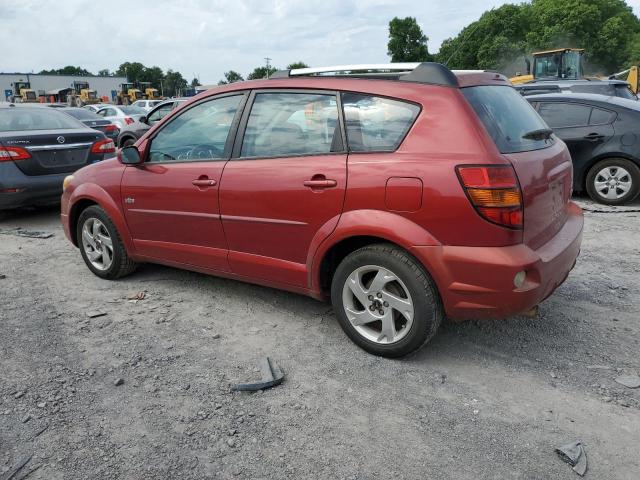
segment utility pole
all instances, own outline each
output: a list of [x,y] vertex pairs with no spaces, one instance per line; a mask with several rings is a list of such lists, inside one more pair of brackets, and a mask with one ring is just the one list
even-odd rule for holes
[[267,79],[269,78],[270,74],[270,61],[273,60],[269,57],[264,57],[265,61],[266,61],[267,75]]

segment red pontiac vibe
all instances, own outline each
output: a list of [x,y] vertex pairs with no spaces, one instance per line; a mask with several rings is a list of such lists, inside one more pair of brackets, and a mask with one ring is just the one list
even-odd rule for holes
[[271,79],[237,83],[208,90],[180,106],[152,128],[133,146],[119,151],[118,157],[87,166],[65,179],[61,217],[67,237],[78,247],[90,271],[102,278],[115,279],[131,273],[139,262],[152,262],[275,287],[331,301],[343,330],[357,345],[374,354],[395,357],[412,352],[430,340],[445,316],[454,320],[508,317],[532,309],[565,280],[579,253],[583,223],[581,209],[571,202],[572,164],[568,150],[502,75],[487,72],[450,70],[436,63],[331,67],[277,72]]

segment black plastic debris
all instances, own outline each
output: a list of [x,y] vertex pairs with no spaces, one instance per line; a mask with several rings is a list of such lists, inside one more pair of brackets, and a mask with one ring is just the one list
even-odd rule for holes
[[231,391],[256,391],[266,389],[279,385],[283,380],[284,374],[278,365],[268,357],[264,357],[260,364],[260,368],[262,379],[260,382],[239,384],[231,384]]
[[33,455],[29,455],[24,457],[12,468],[3,475],[0,475],[0,480],[10,480],[16,478],[16,474],[30,461]]
[[579,440],[562,446],[555,449],[555,452],[559,455],[562,460],[571,465],[573,470],[580,476],[584,476],[587,470],[587,458],[584,446]]

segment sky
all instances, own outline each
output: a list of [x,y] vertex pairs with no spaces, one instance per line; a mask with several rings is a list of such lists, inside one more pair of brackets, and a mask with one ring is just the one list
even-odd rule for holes
[[[218,83],[225,71],[234,70],[245,76],[256,67],[265,64],[265,57],[270,57],[272,65],[282,68],[295,61],[302,61],[313,66],[387,62],[388,22],[394,17],[414,16],[429,39],[429,52],[436,52],[444,39],[452,37],[487,10],[505,3],[519,3],[497,0],[214,0],[138,0],[134,2],[118,0],[0,0],[0,72],[32,72],[71,65],[84,67],[95,74],[104,67],[113,71],[124,61],[139,61],[145,65],[180,71],[188,81],[197,76],[203,84]],[[640,15],[640,0],[628,0],[636,15]]]

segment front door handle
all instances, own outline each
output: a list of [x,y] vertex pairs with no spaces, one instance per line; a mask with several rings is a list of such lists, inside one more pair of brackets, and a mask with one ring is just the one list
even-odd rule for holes
[[216,180],[205,178],[199,178],[192,181],[192,184],[197,187],[202,188],[214,186],[217,184]]
[[591,133],[589,134],[584,136],[584,138],[590,141],[597,141],[602,139],[603,137],[604,139],[604,135],[596,133]]
[[309,180],[305,180],[303,183],[304,186],[313,189],[317,189],[332,188],[337,186],[337,181],[332,179],[313,179]]

